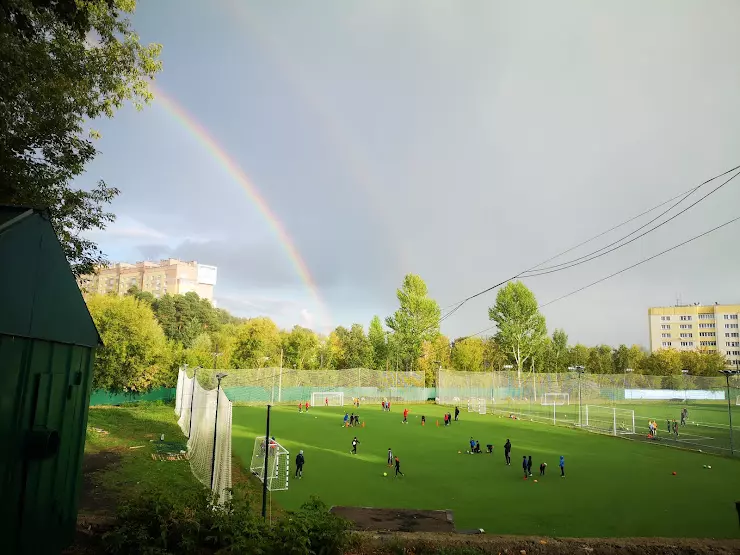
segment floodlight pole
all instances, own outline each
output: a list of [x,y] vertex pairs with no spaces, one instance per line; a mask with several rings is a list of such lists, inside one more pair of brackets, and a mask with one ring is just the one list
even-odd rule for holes
[[217,393],[215,413],[214,426],[213,449],[212,454],[211,477],[211,490],[213,491],[215,484],[215,466],[217,447],[217,439],[218,413],[220,394],[221,380],[228,375],[224,373],[219,373],[214,376],[218,379],[217,389]]
[[730,393],[730,387],[729,380],[730,376],[732,376],[740,374],[740,370],[721,370],[720,373],[725,374],[726,379],[728,410],[730,433],[730,438],[731,454],[734,455],[734,443],[733,436],[732,415]]
[[585,367],[578,365],[579,366],[568,367],[569,370],[578,372],[578,387],[579,409],[579,428],[582,427],[582,412],[581,389],[581,374],[585,371]]
[[268,461],[270,430],[270,416],[271,406],[269,403],[267,406],[266,428],[265,441],[264,469],[263,474],[263,481],[262,514],[263,519],[266,519],[267,511],[268,474]]

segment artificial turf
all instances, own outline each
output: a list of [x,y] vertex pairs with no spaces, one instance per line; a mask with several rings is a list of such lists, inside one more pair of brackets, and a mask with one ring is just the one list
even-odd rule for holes
[[[270,432],[291,454],[291,467],[298,450],[303,448],[306,461],[302,481],[291,478],[289,490],[272,495],[286,509],[297,509],[310,495],[316,495],[329,505],[453,510],[457,529],[483,528],[487,533],[584,537],[740,537],[735,501],[740,499],[740,461],[527,421],[464,412],[446,429],[442,424],[442,414],[450,409],[434,405],[411,405],[408,425],[401,424],[403,405],[397,404],[390,413],[381,411],[379,406],[362,406],[358,411],[366,427],[344,428],[341,417],[355,407],[312,408],[308,413],[298,413],[297,407],[273,407]],[[265,434],[265,407],[233,407],[233,453],[249,464],[256,436]],[[399,458],[405,477],[396,479],[385,463],[389,446]],[[471,436],[479,441],[484,451],[487,443],[495,445],[494,454],[466,455]],[[532,455],[534,477],[523,479],[522,457]],[[513,445],[511,467],[504,464],[503,445],[508,437]],[[558,456],[565,456],[566,478],[559,478]],[[356,435],[360,442],[357,455],[350,454],[352,437]],[[544,479],[538,475],[541,461],[549,464]],[[426,426],[420,425],[420,415],[426,415]]]

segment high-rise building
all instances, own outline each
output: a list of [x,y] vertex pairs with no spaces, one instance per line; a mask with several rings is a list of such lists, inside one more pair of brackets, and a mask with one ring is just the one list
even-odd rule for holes
[[188,262],[172,258],[154,262],[144,261],[133,264],[119,263],[98,270],[97,275],[83,276],[78,281],[83,292],[106,294],[114,292],[123,296],[133,285],[142,291],[149,292],[157,298],[166,294],[184,294],[188,292],[195,292],[201,297],[213,302],[213,289],[216,283],[217,267],[199,264],[193,260]]
[[740,369],[740,304],[730,305],[696,305],[665,307],[655,307],[648,310],[651,352],[663,349],[690,350],[697,350],[720,353],[726,356],[731,367]]

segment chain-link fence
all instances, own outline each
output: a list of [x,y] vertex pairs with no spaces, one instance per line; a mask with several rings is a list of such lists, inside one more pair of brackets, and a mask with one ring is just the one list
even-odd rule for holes
[[474,399],[485,399],[488,415],[584,429],[672,446],[724,454],[736,454],[729,422],[740,389],[740,376],[732,376],[728,381],[724,376],[712,377],[683,375],[675,376],[649,376],[626,373],[606,375],[572,372],[554,374],[507,371],[497,372],[465,372],[439,370],[437,382],[437,402],[445,405],[466,406]]
[[270,367],[255,369],[231,369],[225,370],[197,369],[198,382],[206,388],[215,387],[215,373],[220,372],[228,374],[222,381],[222,386],[232,402],[243,404],[286,404],[310,401],[314,392],[343,391],[345,403],[350,403],[353,398],[360,399],[367,403],[384,400],[412,402],[425,402],[436,398],[436,388],[425,388],[425,376],[423,372],[381,371],[364,368],[358,368],[335,370],[298,370],[286,368]]

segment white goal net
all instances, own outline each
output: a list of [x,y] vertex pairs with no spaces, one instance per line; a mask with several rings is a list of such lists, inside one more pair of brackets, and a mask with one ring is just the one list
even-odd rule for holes
[[265,441],[265,436],[258,436],[255,440],[253,452],[250,466],[250,470],[261,482],[265,482],[265,458],[267,450],[267,486],[269,491],[282,491],[288,489],[290,468],[289,451],[272,439]]
[[608,433],[612,435],[631,434],[635,434],[635,419],[634,410],[594,405],[586,405],[584,409],[582,426],[587,429],[604,433]]
[[467,410],[469,413],[473,413],[486,414],[487,411],[486,400],[485,398],[468,398]]
[[313,392],[311,398],[311,403],[313,407],[328,406],[344,406],[344,393],[340,391],[335,391],[333,392]]
[[548,393],[543,393],[541,397],[541,404],[544,406],[551,406],[556,405],[558,406],[569,405],[569,393],[550,392]]
[[736,405],[739,406],[740,406],[740,396],[737,396],[736,401]]

